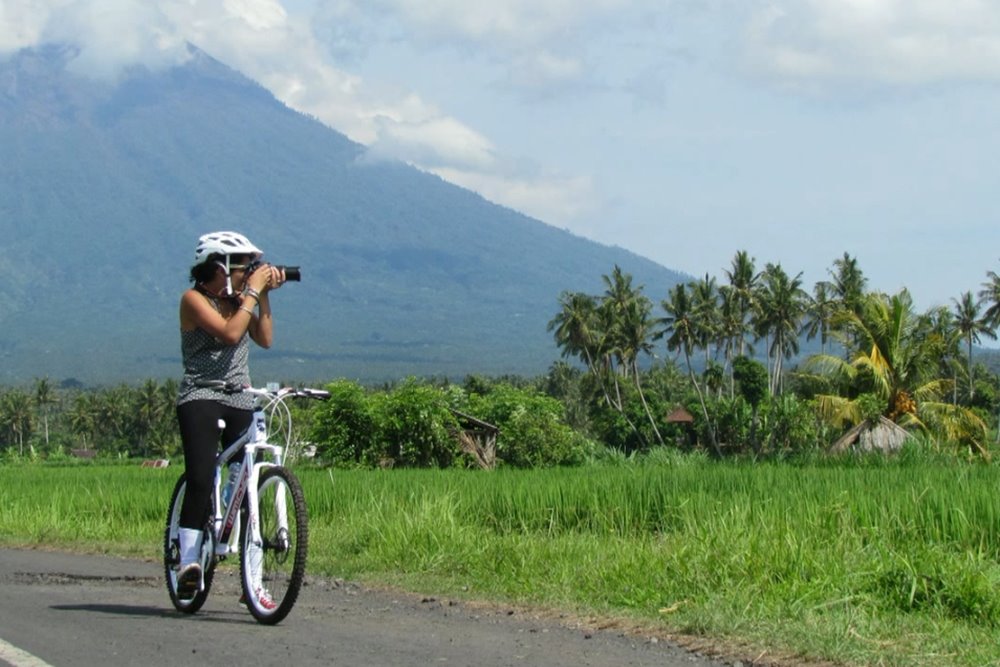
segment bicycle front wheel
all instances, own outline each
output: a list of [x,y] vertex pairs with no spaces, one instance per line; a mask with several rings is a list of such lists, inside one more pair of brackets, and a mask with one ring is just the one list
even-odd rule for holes
[[304,496],[300,483],[290,470],[277,466],[266,469],[260,476],[258,487],[258,512],[261,542],[256,542],[249,527],[249,521],[244,522],[240,557],[242,589],[248,609],[260,623],[275,624],[285,618],[295,604],[304,578],[308,545],[308,520]]

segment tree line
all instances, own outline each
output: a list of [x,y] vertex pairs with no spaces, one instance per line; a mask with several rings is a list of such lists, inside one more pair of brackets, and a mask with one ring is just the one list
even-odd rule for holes
[[47,378],[35,379],[30,388],[17,387],[0,390],[0,450],[10,456],[28,457],[55,454],[67,455],[74,450],[81,454],[132,457],[158,457],[169,456],[179,451],[179,436],[174,408],[178,383],[172,379],[162,383],[151,378],[138,386],[123,384],[114,387],[86,390],[74,387],[60,387]]
[[[754,440],[761,410],[780,404],[815,415],[815,438],[826,438],[856,424],[882,417],[943,442],[958,443],[986,455],[987,426],[996,412],[996,377],[973,363],[973,345],[994,337],[1000,320],[1000,276],[991,270],[976,297],[970,290],[953,299],[951,305],[918,313],[906,288],[891,295],[867,289],[867,280],[857,261],[847,253],[833,261],[826,280],[819,281],[807,292],[800,273],[792,275],[779,264],[769,262],[760,270],[746,251],[736,252],[722,282],[709,275],[670,287],[656,315],[652,300],[617,266],[603,278],[605,289],[601,295],[565,291],[559,298],[559,311],[548,325],[565,358],[576,358],[586,369],[604,406],[620,414],[634,432],[641,447],[665,444],[644,386],[643,365],[655,368],[657,351],[665,351],[686,374],[690,401],[699,418],[699,436],[717,457],[724,453],[719,431],[729,440],[742,433],[742,445],[760,452],[760,443]],[[802,342],[816,339],[820,349],[789,370],[785,365],[800,355]],[[628,386],[642,410],[628,410],[622,399],[622,387]],[[746,408],[745,429],[733,431],[732,422]]]
[[[806,289],[801,276],[769,262],[760,270],[746,251],[738,251],[720,280],[709,275],[670,287],[657,305],[619,266],[603,277],[603,293],[563,292],[549,327],[563,356],[540,378],[411,379],[377,389],[338,379],[329,385],[335,399],[324,405],[296,407],[299,437],[313,444],[321,461],[341,465],[445,466],[469,464],[455,438],[462,413],[498,426],[497,459],[503,465],[561,465],[646,451],[663,446],[705,450],[718,457],[731,454],[776,455],[823,449],[851,426],[886,419],[941,446],[987,455],[1000,401],[1000,379],[973,358],[975,344],[996,336],[1000,318],[1000,275],[990,270],[978,294],[963,292],[949,305],[918,313],[906,288],[891,295],[871,290],[857,260],[846,253],[832,262],[827,278]],[[68,455],[71,451],[121,457],[173,457],[181,452],[174,407],[178,384],[173,380],[87,390],[42,379],[27,387],[0,389],[0,453],[16,457]],[[802,345],[811,343],[812,352],[802,355]]]

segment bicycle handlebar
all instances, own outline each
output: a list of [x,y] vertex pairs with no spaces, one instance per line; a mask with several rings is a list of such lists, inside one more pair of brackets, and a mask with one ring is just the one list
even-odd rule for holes
[[261,397],[276,399],[282,399],[286,397],[300,397],[326,401],[332,395],[328,391],[310,388],[303,388],[285,387],[274,390],[257,388],[224,381],[203,380],[195,382],[197,387],[217,389],[227,394],[248,393]]

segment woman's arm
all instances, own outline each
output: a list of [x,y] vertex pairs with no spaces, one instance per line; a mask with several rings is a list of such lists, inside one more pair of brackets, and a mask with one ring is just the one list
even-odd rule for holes
[[258,314],[252,318],[249,330],[252,339],[262,348],[270,348],[273,342],[273,321],[269,299],[269,292],[281,286],[285,281],[284,271],[272,266],[267,267],[270,272],[270,276],[266,285],[260,291],[258,302]]
[[227,345],[236,345],[247,331],[254,317],[251,307],[254,302],[252,298],[245,298],[237,311],[227,320],[215,309],[203,294],[194,289],[189,289],[183,294],[180,305],[180,313],[181,329],[187,331],[200,328]]
[[[180,305],[180,318],[181,330],[186,331],[201,328],[227,345],[236,345],[246,332],[254,328],[256,317],[253,312],[255,302],[264,299],[263,295],[255,297],[250,293],[244,296],[236,312],[227,320],[217,311],[203,294],[194,289],[189,289],[183,294]],[[268,271],[262,270],[251,275],[248,281],[249,287],[259,294],[267,289],[266,285],[271,276]]]

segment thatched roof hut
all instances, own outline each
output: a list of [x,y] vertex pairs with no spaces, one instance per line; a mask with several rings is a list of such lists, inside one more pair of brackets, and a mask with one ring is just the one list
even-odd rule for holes
[[451,412],[457,419],[461,428],[455,435],[462,450],[471,455],[478,465],[484,469],[494,469],[496,464],[496,440],[500,430],[497,426],[481,420],[475,417],[451,408]]
[[683,423],[690,424],[694,422],[694,416],[682,406],[678,406],[673,411],[668,414],[666,419],[667,423]]
[[862,452],[879,451],[886,453],[894,452],[900,450],[910,434],[901,427],[885,417],[879,417],[877,421],[866,420],[851,429],[835,442],[830,449],[830,453],[839,453],[849,449]]

